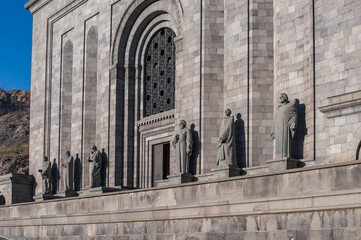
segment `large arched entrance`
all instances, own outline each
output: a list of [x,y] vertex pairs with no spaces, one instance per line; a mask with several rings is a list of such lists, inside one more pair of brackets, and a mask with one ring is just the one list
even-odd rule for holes
[[[120,22],[115,38],[112,51],[112,66],[110,70],[110,86],[111,100],[115,105],[110,107],[110,116],[114,118],[115,126],[109,131],[114,133],[110,140],[111,152],[115,152],[108,161],[114,162],[114,168],[109,170],[114,173],[114,185],[132,187],[150,187],[154,184],[155,174],[153,170],[155,164],[153,156],[161,156],[153,153],[153,149],[159,149],[168,153],[169,149],[164,150],[164,146],[170,147],[171,137],[174,133],[176,104],[174,91],[176,83],[182,74],[180,56],[181,47],[176,47],[181,46],[183,13],[179,0],[153,0],[149,1],[135,0],[129,7]],[[163,164],[173,165],[166,162],[170,160],[165,158],[169,154],[162,154]],[[156,131],[160,126],[163,131]],[[153,147],[153,146],[165,145],[162,147]],[[164,169],[163,173],[170,172]]]

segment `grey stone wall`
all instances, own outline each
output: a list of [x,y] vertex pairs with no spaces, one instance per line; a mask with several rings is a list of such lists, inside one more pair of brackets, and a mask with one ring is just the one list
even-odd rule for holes
[[[328,97],[341,96],[360,90],[358,54],[360,26],[358,12],[360,6],[357,0],[335,1],[334,5],[322,0],[308,1],[230,0],[226,1],[194,0],[114,0],[100,1],[96,0],[56,1],[39,0],[27,5],[34,16],[32,75],[32,94],[30,152],[30,174],[35,175],[37,184],[41,182],[38,172],[43,154],[59,166],[63,156],[62,139],[69,135],[68,130],[61,131],[62,122],[69,114],[62,116],[61,79],[63,72],[61,55],[64,45],[68,40],[73,42],[72,102],[71,111],[71,151],[79,165],[79,189],[86,186],[89,146],[96,144],[107,157],[107,178],[104,183],[109,186],[150,187],[141,181],[152,178],[149,169],[152,165],[147,151],[153,143],[170,140],[176,129],[180,120],[186,120],[197,138],[192,163],[196,174],[207,174],[215,166],[217,159],[217,141],[220,122],[225,108],[231,108],[236,119],[238,163],[243,167],[258,167],[274,157],[270,134],[273,115],[279,93],[286,92],[292,99],[297,98],[300,102],[299,109],[300,129],[296,134],[296,157],[301,159],[309,165],[351,160],[354,155],[360,123],[357,111],[353,113],[343,112],[339,118],[329,118],[317,109],[327,105]],[[174,114],[175,122],[169,121],[167,125],[154,126],[154,130],[143,134],[138,124],[142,122],[156,122],[164,116],[157,115],[147,119],[142,117],[143,101],[144,74],[142,69],[144,49],[153,33],[163,27],[170,27],[176,34],[176,108],[168,116]],[[92,27],[98,29],[97,60],[91,71],[87,67],[87,34]],[[94,103],[88,99],[86,80],[90,72],[96,74],[97,90]],[[96,108],[96,117],[89,113],[89,104]],[[171,163],[171,172],[175,171],[173,157]],[[90,117],[94,123],[88,125]],[[36,194],[42,190],[37,186]]]
[[[359,61],[360,49],[360,41],[361,23],[360,12],[361,6],[359,1],[334,1],[330,5],[328,1],[318,0],[315,3],[315,24],[316,90],[316,108],[326,106],[330,104],[329,97],[335,96],[336,101],[333,103],[346,102],[359,98],[351,95],[351,93],[361,90],[360,72],[361,66]],[[350,159],[353,156],[347,152],[351,151],[355,154],[355,147],[356,133],[361,126],[359,118],[359,114],[352,114],[352,111],[343,108],[340,117],[331,119],[325,118],[324,113],[317,111],[316,116],[317,142],[316,148],[318,158],[323,162],[331,162],[342,161],[346,158]],[[331,138],[335,140],[332,142],[328,141]],[[358,109],[359,105],[353,108]]]
[[297,239],[358,239],[361,228],[360,216],[361,208],[359,201],[361,194],[360,174],[361,166],[359,162],[347,162],[340,164],[332,164],[316,167],[244,177],[236,177],[231,179],[198,183],[192,183],[174,186],[121,192],[102,195],[31,203],[0,207],[0,236],[16,239],[48,239],[57,238],[78,239],[170,239],[290,239],[292,235]]

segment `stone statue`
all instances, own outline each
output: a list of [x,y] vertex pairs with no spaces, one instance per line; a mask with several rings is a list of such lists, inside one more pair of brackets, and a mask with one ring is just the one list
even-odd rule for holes
[[180,124],[180,129],[178,133],[174,137],[174,141],[173,139],[172,144],[175,150],[176,163],[178,172],[182,174],[190,173],[189,172],[189,163],[190,157],[192,153],[193,147],[193,138],[192,133],[190,129],[186,127],[187,125],[186,121],[182,120]]
[[221,129],[220,131],[219,138],[218,157],[217,166],[223,165],[237,167],[238,169],[236,154],[235,135],[234,118],[235,117],[231,116],[232,111],[228,108],[225,112],[225,116],[226,115],[222,121]]
[[63,177],[64,189],[65,191],[72,190],[73,190],[73,158],[70,153],[70,151],[67,151],[66,153],[66,157],[62,162],[62,171]]
[[289,102],[287,94],[281,93],[279,100],[280,105],[278,106],[274,116],[273,126],[271,135],[274,140],[275,138],[275,148],[276,158],[290,158],[290,149],[291,143],[297,128],[298,117],[296,100]]
[[51,165],[50,161],[49,161],[47,156],[44,156],[42,166],[42,168],[38,170],[41,173],[42,179],[43,194],[51,194]]
[[94,147],[93,145],[91,154],[88,160],[90,164],[89,167],[89,183],[90,188],[99,187],[101,186],[101,173],[102,159],[102,155],[100,151],[99,151],[95,145]]

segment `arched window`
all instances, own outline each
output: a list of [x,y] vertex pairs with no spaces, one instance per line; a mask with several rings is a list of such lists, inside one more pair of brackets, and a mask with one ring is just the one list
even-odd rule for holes
[[3,205],[7,204],[6,203],[5,197],[1,195],[0,198],[0,206]]
[[175,108],[175,45],[174,41],[175,35],[174,31],[169,28],[162,28],[154,34],[148,44],[145,54],[144,64],[145,68],[144,85],[144,115],[145,117],[170,110]]
[[357,149],[356,156],[356,160],[359,160],[360,158],[361,143],[361,142],[360,140],[360,142]]

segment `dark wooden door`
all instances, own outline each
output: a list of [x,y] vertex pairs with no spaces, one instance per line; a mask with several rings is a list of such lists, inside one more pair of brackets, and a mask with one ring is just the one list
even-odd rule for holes
[[166,179],[169,174],[170,174],[170,143],[163,143],[161,144],[153,145],[152,150],[153,170],[153,174],[152,181],[154,187],[155,185],[155,181],[162,180]]

